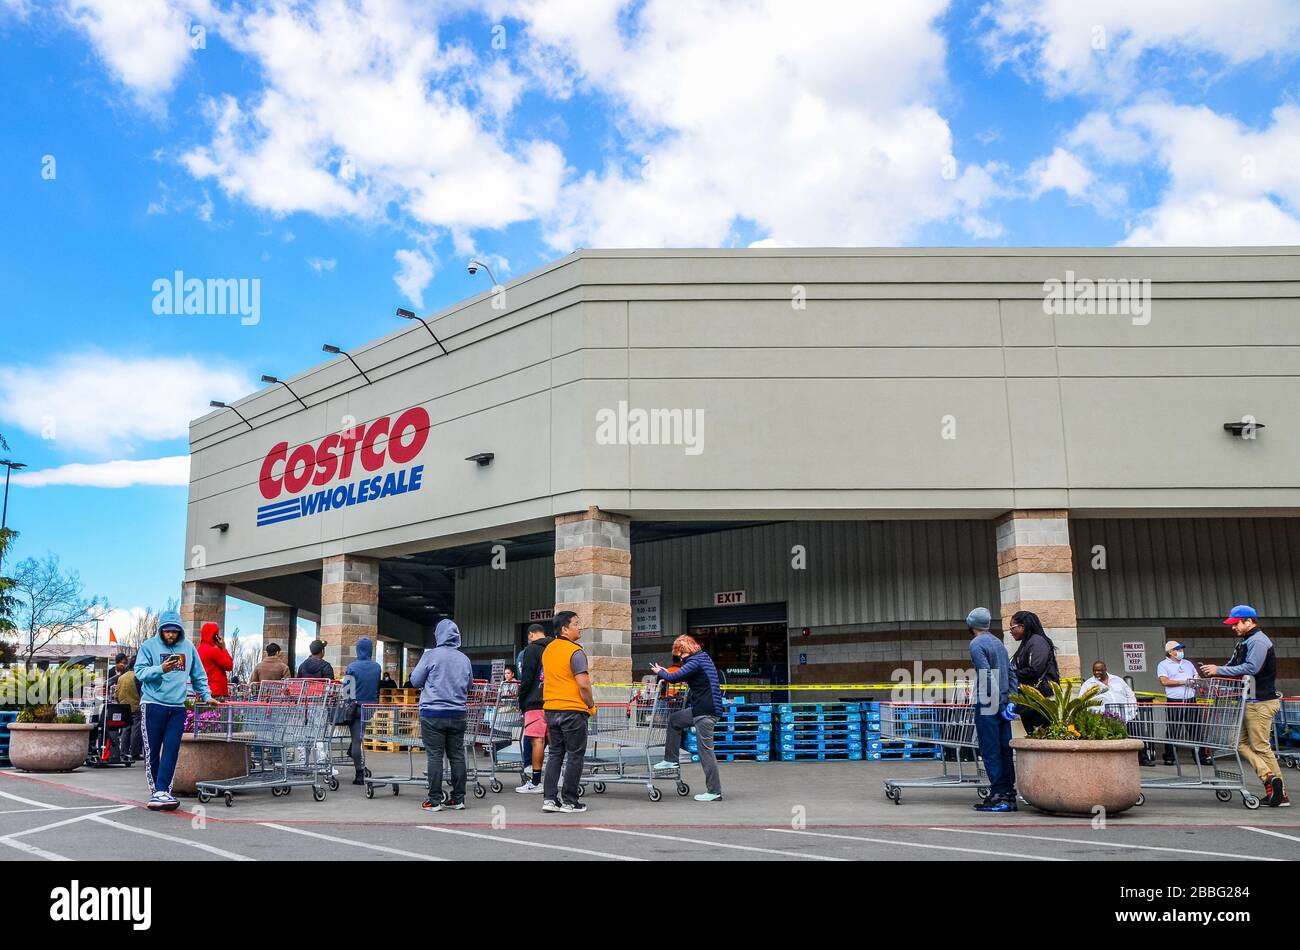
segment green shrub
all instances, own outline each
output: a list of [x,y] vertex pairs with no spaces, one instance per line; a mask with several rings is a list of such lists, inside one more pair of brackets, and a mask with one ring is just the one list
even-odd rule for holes
[[85,716],[78,710],[71,710],[56,717],[55,722],[61,724],[84,724],[86,721]]
[[1012,701],[1037,713],[1048,721],[1028,735],[1035,739],[1085,740],[1108,740],[1128,738],[1127,729],[1119,719],[1099,713],[1097,696],[1103,691],[1096,685],[1078,696],[1073,696],[1070,685],[1051,683],[1052,695],[1046,696],[1033,687],[1022,687],[1021,691],[1010,696]]

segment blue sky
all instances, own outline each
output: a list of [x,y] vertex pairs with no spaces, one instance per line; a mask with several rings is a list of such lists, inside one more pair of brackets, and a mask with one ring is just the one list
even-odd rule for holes
[[[582,246],[1300,244],[1300,6],[1291,0],[1255,0],[1249,8],[1218,0],[1014,0],[803,3],[796,0],[493,0],[483,3],[388,0],[0,0],[0,177],[8,226],[0,232],[0,277],[8,303],[0,343],[0,429],[27,468],[10,491],[9,525],[20,531],[17,558],[53,552],[120,611],[160,604],[178,594],[184,557],[186,423],[214,398],[231,401],[253,390],[261,372],[288,376],[319,360],[322,342],[352,347],[393,329],[398,304],[429,313],[487,287],[463,269],[468,256],[484,257],[505,280]],[[259,280],[260,318],[154,314],[152,283],[179,270],[192,277]],[[245,604],[228,622],[257,632],[261,613]]]

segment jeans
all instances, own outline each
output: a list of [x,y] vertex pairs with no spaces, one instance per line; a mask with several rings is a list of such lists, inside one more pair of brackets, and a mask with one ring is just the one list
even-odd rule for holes
[[990,782],[991,798],[1013,798],[1015,793],[1015,771],[1012,751],[1010,747],[1011,733],[1011,723],[999,715],[985,715],[975,714],[975,725],[980,755]]
[[452,718],[430,717],[422,716],[420,720],[422,740],[426,750],[427,761],[428,797],[434,804],[441,803],[444,753],[450,765],[452,786],[451,801],[460,803],[465,801],[467,774],[464,740],[466,729],[466,720],[463,716]]
[[140,760],[143,756],[142,719],[144,714],[138,710],[132,713],[129,727],[122,731],[126,732],[123,754],[133,760]]
[[[583,712],[558,710],[548,710],[545,714],[548,730],[548,742],[550,756],[546,763],[543,786],[543,796],[545,800],[575,805],[579,803],[579,787],[584,763],[589,721],[589,716]],[[560,788],[561,769],[563,765],[562,798],[556,798]]]
[[143,732],[146,758],[146,771],[150,792],[163,792],[171,794],[186,717],[185,706],[173,706],[156,703],[144,703],[142,707],[144,722]]
[[714,748],[714,730],[716,723],[716,717],[707,716],[695,717],[691,708],[675,711],[669,718],[665,744],[665,761],[678,762],[682,737],[686,730],[694,726],[697,733],[697,743],[700,762],[704,772],[707,791],[717,795],[721,794],[720,776]]
[[356,717],[348,723],[350,736],[349,754],[352,760],[356,776],[364,776],[364,763],[363,744],[364,724],[359,711]]

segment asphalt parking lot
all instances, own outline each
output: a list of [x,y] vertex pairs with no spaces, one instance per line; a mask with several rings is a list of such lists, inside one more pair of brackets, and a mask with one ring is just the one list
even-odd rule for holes
[[[1219,803],[1210,792],[1155,792],[1144,805],[1095,827],[1092,821],[1046,816],[1027,807],[1012,815],[982,815],[970,809],[975,795],[966,789],[909,790],[900,806],[887,802],[880,787],[883,777],[911,777],[935,772],[936,763],[822,763],[733,763],[724,768],[725,800],[708,805],[677,797],[668,782],[662,802],[650,803],[643,786],[610,786],[603,795],[588,793],[589,812],[579,815],[542,814],[540,796],[517,795],[510,781],[502,793],[469,798],[465,812],[423,813],[419,788],[380,789],[372,800],[348,783],[318,804],[304,788],[282,799],[264,793],[239,796],[232,807],[186,799],[180,811],[168,814],[144,810],[144,775],[140,768],[36,776],[0,771],[0,856],[7,860],[421,860],[790,860],[821,862],[887,859],[969,861],[995,859],[1034,862],[1166,860],[1275,862],[1300,858],[1300,817],[1292,809],[1247,811],[1238,801]],[[404,759],[373,757],[375,771],[404,768]],[[697,767],[685,767],[687,782],[699,783]]]

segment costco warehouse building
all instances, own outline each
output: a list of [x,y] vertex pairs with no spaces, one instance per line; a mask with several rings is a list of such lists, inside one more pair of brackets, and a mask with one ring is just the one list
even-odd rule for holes
[[530,621],[575,609],[598,682],[625,682],[667,656],[673,637],[688,630],[704,641],[734,685],[888,682],[897,668],[969,666],[964,616],[975,605],[989,605],[1005,629],[1014,610],[1035,610],[1055,641],[1063,674],[1102,658],[1149,690],[1167,638],[1183,640],[1192,660],[1223,662],[1232,646],[1221,620],[1236,602],[1253,602],[1277,646],[1283,690],[1300,686],[1300,247],[1241,249],[895,249],[582,251],[321,364],[193,421],[183,614],[188,623],[223,622],[226,595],[266,606],[265,638],[286,644],[299,616],[317,622],[337,670],[361,635],[380,638],[389,668],[404,667],[431,639],[436,620],[453,615],[476,664],[515,655]]

